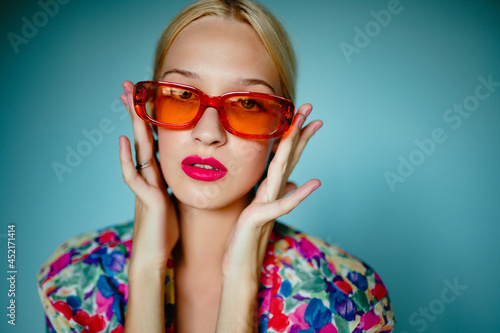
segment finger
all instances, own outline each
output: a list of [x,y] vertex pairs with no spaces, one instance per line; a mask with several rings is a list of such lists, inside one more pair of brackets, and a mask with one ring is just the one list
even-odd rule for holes
[[292,172],[300,157],[307,143],[312,136],[322,127],[323,123],[319,120],[315,120],[302,129],[300,136],[298,140],[291,160],[290,173]]
[[[151,160],[152,157],[155,161],[154,139],[152,130],[149,124],[139,117],[135,111],[133,101],[133,92],[134,86],[132,82],[128,81],[124,81],[122,85],[125,93],[121,97],[122,102],[124,103],[132,119],[134,135],[134,145],[136,156],[136,165],[143,164]],[[157,176],[157,168],[156,163],[152,168],[148,167],[141,170],[141,175],[148,181],[156,183],[158,182]]]
[[133,101],[133,92],[134,86],[132,82],[128,81],[124,81],[122,86],[125,92],[125,96],[124,99],[126,104],[125,105],[131,116],[133,125],[135,146],[136,152],[136,161],[138,164],[147,162],[153,155],[153,145],[154,139],[152,133],[151,127],[144,120],[139,117],[135,111]]
[[148,185],[144,179],[137,172],[134,163],[132,159],[132,154],[129,139],[125,136],[120,136],[119,140],[120,148],[120,161],[122,172],[123,178],[125,182],[138,197],[144,197],[148,190]]
[[275,155],[269,166],[268,176],[267,197],[269,202],[273,201],[279,198],[288,178],[290,172],[288,171],[294,149],[299,138],[301,128],[312,108],[311,104],[304,104],[299,109],[293,120],[290,130],[282,137]]
[[285,196],[298,188],[298,187],[295,183],[291,182],[287,182],[284,188],[283,192],[283,196]]
[[131,117],[133,118],[135,112],[134,111],[133,95],[134,85],[132,82],[127,80],[122,83],[122,86],[124,90],[124,94],[121,94],[120,98],[122,102],[125,106]]
[[274,220],[280,217],[289,213],[322,184],[318,179],[314,179],[310,180],[285,197],[271,203],[262,205],[261,209],[257,210],[255,218],[259,221],[259,224],[264,224],[268,221]]
[[261,183],[256,191],[255,200],[259,202],[267,202],[266,193],[267,182],[267,178],[265,178]]

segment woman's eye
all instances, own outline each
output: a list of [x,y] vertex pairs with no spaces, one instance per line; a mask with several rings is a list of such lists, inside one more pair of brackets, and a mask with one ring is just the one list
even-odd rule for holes
[[171,97],[177,99],[187,100],[192,98],[193,97],[193,93],[185,90],[172,89],[168,89],[163,91],[164,96]]
[[248,99],[246,100],[242,100],[241,105],[242,103],[242,106],[246,109],[252,109],[256,104],[257,103],[253,100]]
[[182,91],[179,95],[180,98],[184,99],[188,99],[192,97],[193,93],[192,93],[188,91]]
[[260,111],[264,111],[264,110],[260,104],[254,99],[249,99],[241,98],[235,104],[241,108],[245,109],[246,110],[259,112]]

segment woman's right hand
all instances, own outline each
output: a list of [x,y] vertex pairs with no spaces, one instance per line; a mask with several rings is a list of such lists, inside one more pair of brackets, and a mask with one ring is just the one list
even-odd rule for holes
[[134,84],[129,81],[123,81],[124,94],[119,97],[132,118],[137,165],[144,164],[152,159],[152,164],[137,171],[132,158],[130,140],[125,136],[119,137],[120,149],[120,159],[123,177],[124,181],[136,195],[134,224],[133,231],[133,241],[130,268],[139,274],[152,270],[165,273],[169,256],[179,237],[179,230],[178,219],[173,201],[167,190],[167,185],[164,179],[156,157],[156,151],[154,145],[154,139],[151,126],[139,117],[134,110],[133,97]]

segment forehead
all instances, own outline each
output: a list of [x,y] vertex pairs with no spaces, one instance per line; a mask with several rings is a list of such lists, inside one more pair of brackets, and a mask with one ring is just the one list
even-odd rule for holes
[[271,58],[257,32],[248,23],[232,20],[228,20],[213,16],[207,16],[193,22],[184,28],[174,40],[165,57],[162,68],[162,72],[177,68],[191,71],[197,73],[201,80],[232,80],[243,77],[251,77],[266,80],[279,92],[279,77]]

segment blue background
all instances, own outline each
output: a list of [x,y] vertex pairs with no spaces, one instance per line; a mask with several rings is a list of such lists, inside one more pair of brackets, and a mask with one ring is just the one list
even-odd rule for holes
[[[387,9],[389,1],[278,1],[267,1],[266,6],[284,22],[296,48],[300,66],[296,104],[313,103],[313,118],[323,119],[325,125],[310,142],[291,178],[300,184],[311,178],[320,178],[323,186],[282,221],[338,245],[369,263],[379,272],[388,287],[398,321],[395,332],[493,332],[498,324],[500,229],[500,151],[500,87],[496,87],[456,129],[443,118],[454,105],[472,101],[480,76],[500,82],[500,7],[498,2],[402,0],[386,26],[377,25],[372,12]],[[151,1],[125,4],[121,1],[72,1],[59,7],[58,13],[44,21],[38,2],[19,2],[1,11],[1,111],[0,310],[0,332],[43,332],[44,318],[36,288],[36,271],[59,243],[77,234],[133,218],[134,196],[122,180],[118,155],[118,137],[123,134],[132,137],[131,123],[119,101],[122,80],[136,81],[151,78],[154,45],[164,27],[187,1]],[[86,139],[82,131],[95,129],[107,117],[111,129],[73,169],[59,180],[51,165],[55,162],[66,164],[67,146],[74,149]],[[16,285],[16,327],[7,324],[7,240],[7,224],[16,224],[16,262],[18,271]],[[41,27],[16,50],[8,39],[9,32],[22,35],[23,17],[33,23],[34,15]],[[391,188],[385,176],[386,172],[397,174],[402,158],[419,164]],[[425,156],[414,141],[430,139],[435,128],[440,128],[446,138]],[[355,46],[356,27],[372,35],[348,58],[341,49],[342,42]],[[442,302],[442,294],[451,297],[446,281],[464,286],[450,303]],[[428,308],[428,317],[420,312]]]

